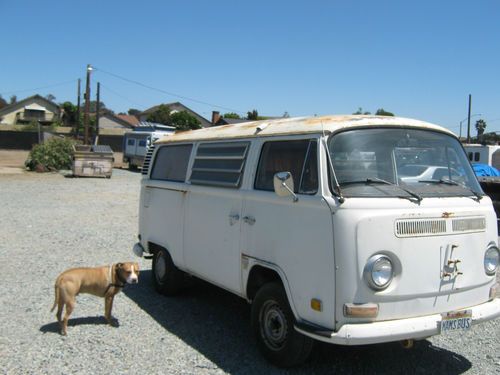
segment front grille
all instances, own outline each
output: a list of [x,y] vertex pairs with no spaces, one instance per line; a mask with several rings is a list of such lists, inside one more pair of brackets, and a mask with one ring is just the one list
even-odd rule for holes
[[142,175],[147,175],[149,171],[150,166],[152,157],[155,147],[154,143],[153,145],[150,146],[146,154],[141,171]]
[[420,236],[439,235],[446,234],[446,219],[413,219],[409,220],[396,220],[396,237],[413,237]]
[[484,217],[477,217],[473,218],[457,218],[452,220],[452,228],[453,232],[469,232],[484,231],[486,228],[486,221]]
[[432,236],[446,235],[476,232],[481,232],[486,230],[486,221],[485,217],[458,217],[456,218],[417,219],[406,219],[396,220],[395,225],[395,235],[398,237],[409,237]]

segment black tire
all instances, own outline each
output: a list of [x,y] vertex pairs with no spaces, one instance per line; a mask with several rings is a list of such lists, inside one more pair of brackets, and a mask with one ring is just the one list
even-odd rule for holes
[[266,284],[259,289],[252,304],[251,316],[252,330],[257,342],[259,348],[265,358],[274,365],[280,367],[289,367],[301,364],[307,360],[312,350],[314,341],[310,338],[301,334],[294,329],[295,319],[288,302],[285,290],[281,284],[273,282]]
[[152,268],[153,273],[152,277],[155,290],[159,293],[169,296],[176,295],[182,289],[184,282],[184,273],[175,266],[170,255],[166,250],[160,249],[154,254]]

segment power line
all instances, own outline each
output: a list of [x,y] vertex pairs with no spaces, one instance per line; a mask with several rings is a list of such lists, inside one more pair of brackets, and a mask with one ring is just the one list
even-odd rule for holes
[[7,95],[19,93],[23,92],[34,91],[60,86],[71,83],[74,83],[78,80],[74,79],[73,80],[67,81],[62,82],[50,85],[39,87],[31,89],[16,90],[14,91],[0,93],[0,95]]
[[247,112],[239,110],[206,102],[196,99],[174,93],[144,84],[140,82],[126,78],[121,76],[101,69],[94,66],[92,66],[93,69],[112,76],[125,81],[131,83],[147,88],[154,91],[161,92],[161,93],[187,100],[201,104],[227,110],[238,113],[244,114]]
[[101,83],[102,88],[103,88],[113,94],[127,101],[132,104],[136,105],[143,108],[146,107],[145,105],[138,103],[120,94],[106,86]]

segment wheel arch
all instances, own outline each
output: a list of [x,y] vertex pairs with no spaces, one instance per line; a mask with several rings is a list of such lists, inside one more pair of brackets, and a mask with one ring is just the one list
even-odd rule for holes
[[277,266],[273,264],[263,264],[256,262],[250,269],[247,279],[245,291],[247,300],[250,302],[254,299],[259,289],[266,283],[275,282],[281,284],[285,291],[289,305],[297,321],[301,321],[297,313],[288,281],[284,272]]
[[165,251],[171,256],[171,255],[167,248],[154,242],[148,241],[148,252],[154,255],[160,250],[164,250]]

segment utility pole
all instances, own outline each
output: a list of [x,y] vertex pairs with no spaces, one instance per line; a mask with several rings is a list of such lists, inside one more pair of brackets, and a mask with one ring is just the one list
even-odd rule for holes
[[75,133],[76,139],[78,139],[79,133],[79,128],[80,122],[79,124],[80,118],[80,114],[81,100],[80,95],[81,97],[81,80],[79,77],[78,81],[77,96],[77,107],[76,116],[75,129]]
[[98,144],[99,132],[99,127],[100,107],[100,84],[101,83],[97,82],[97,86],[96,99],[97,100],[96,107],[96,127],[94,143],[96,145]]
[[84,121],[84,126],[85,130],[84,137],[84,144],[87,145],[89,144],[89,123],[90,101],[90,77],[92,69],[91,65],[87,63],[86,82],[85,102]]
[[467,138],[467,142],[469,145],[470,141],[470,127],[471,109],[471,94],[469,94],[469,98],[468,115],[468,123]]

